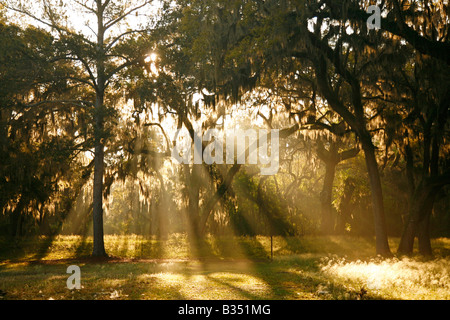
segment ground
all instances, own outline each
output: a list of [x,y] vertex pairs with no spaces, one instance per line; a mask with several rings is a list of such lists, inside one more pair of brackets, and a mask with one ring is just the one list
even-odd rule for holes
[[[273,259],[271,259],[270,237],[208,237],[201,249],[192,248],[184,235],[171,235],[167,240],[150,239],[137,236],[106,236],[106,249],[111,258],[105,259],[89,259],[93,239],[76,236],[63,236],[15,241],[4,239],[0,240],[0,299],[43,299],[47,300],[120,299],[155,299],[172,300],[189,299],[216,300],[254,299],[261,300],[271,299],[284,300],[299,299],[303,300],[332,299],[450,299],[450,238],[433,239],[435,257],[426,259],[418,256],[385,259],[374,256],[374,239],[349,237],[275,237],[273,241]],[[81,289],[68,290],[67,285],[67,267],[76,264],[81,270]],[[394,252],[399,239],[390,239],[391,246]]]

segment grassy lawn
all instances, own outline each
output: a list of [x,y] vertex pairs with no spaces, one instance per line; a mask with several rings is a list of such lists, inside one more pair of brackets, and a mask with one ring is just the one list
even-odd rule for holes
[[[75,236],[59,236],[52,239],[44,238],[25,240],[18,243],[0,239],[0,291],[2,299],[134,299],[230,299],[397,299],[450,299],[450,239],[435,239],[432,244],[435,252],[435,258],[426,260],[418,257],[382,259],[374,256],[374,244],[372,239],[344,237],[331,237],[273,238],[274,260],[270,260],[270,238],[264,237],[246,238],[208,238],[199,248],[191,245],[184,235],[172,235],[166,241],[135,236],[106,236],[106,250],[112,258],[104,261],[93,260],[88,257],[92,248],[92,239]],[[65,284],[69,275],[66,271],[69,265],[78,265],[81,269],[81,290],[69,290]],[[391,239],[391,248],[395,248],[399,239]]]

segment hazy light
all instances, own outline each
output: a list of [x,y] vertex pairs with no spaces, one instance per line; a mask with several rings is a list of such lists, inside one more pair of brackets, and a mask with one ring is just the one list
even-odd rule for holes
[[144,61],[147,63],[155,63],[157,61],[158,55],[155,53],[150,53],[146,58]]

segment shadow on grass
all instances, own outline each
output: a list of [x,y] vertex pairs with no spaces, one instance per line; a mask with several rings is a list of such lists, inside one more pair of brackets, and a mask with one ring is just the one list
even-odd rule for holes
[[140,244],[140,258],[148,258],[159,259],[163,258],[163,251],[162,240],[158,239],[154,239],[153,237],[149,237],[147,238],[141,239]]
[[218,255],[215,253],[211,244],[206,238],[200,237],[189,236],[188,238],[189,244],[190,254],[189,254],[192,259],[201,259],[199,260],[208,259],[213,259],[218,258]]
[[0,239],[0,261],[5,260],[15,261],[30,260],[35,260],[39,261],[45,258],[50,251],[53,244],[57,236],[53,235],[51,236],[37,236],[21,238],[17,238],[9,237]]
[[[275,252],[276,255],[302,254],[305,253],[328,254],[332,254],[354,258],[363,258],[375,256],[374,243],[373,239],[369,239],[350,236],[321,236],[315,237],[311,236],[306,238],[300,237],[278,237],[277,241],[281,241],[281,244]],[[356,246],[359,250],[354,250]]]
[[239,244],[244,251],[245,256],[249,259],[252,260],[259,261],[263,260],[268,261],[270,258],[270,252],[267,252],[263,245],[261,243],[256,237],[246,237],[239,240]]
[[[117,298],[138,299],[190,299],[202,295],[215,300],[220,294],[239,299],[375,299],[384,299],[375,292],[365,293],[364,288],[345,283],[321,271],[320,258],[325,257],[328,253],[347,254],[353,250],[353,256],[362,256],[373,250],[370,240],[331,237],[289,238],[276,238],[278,248],[273,262],[267,262],[267,238],[238,237],[231,239],[205,239],[202,246],[196,247],[197,253],[181,257],[186,261],[163,260],[165,242],[155,239],[136,238],[135,253],[131,254],[128,250],[124,251],[124,239],[117,238],[109,253],[114,254],[120,253],[126,256],[122,258],[112,257],[105,259],[95,259],[85,255],[90,253],[91,243],[89,237],[76,238],[76,246],[71,246],[72,259],[42,260],[51,246],[50,239],[44,239],[34,244],[34,248],[45,248],[33,255],[34,262],[6,268],[3,264],[0,276],[1,289],[7,292],[15,290],[17,294],[11,298],[20,298],[29,293],[20,293],[26,283],[37,284],[27,298],[34,298],[31,293],[37,296],[40,289],[53,297],[53,291],[66,298],[85,299],[109,299],[116,290],[120,293]],[[71,264],[79,264],[82,268],[84,290],[71,296],[67,295],[65,267]],[[444,239],[437,243],[445,253],[449,251],[450,240]],[[252,277],[256,286],[242,284],[244,277]],[[186,239],[182,238],[174,250],[189,246]],[[55,248],[64,248],[64,243],[56,244]],[[216,272],[226,273],[218,276],[212,274]],[[154,258],[147,261],[141,258]],[[202,282],[196,282],[200,276]]]
[[338,284],[330,277],[322,273],[318,261],[317,257],[311,256],[297,258],[287,261],[276,261],[270,264],[266,264],[260,263],[255,265],[254,274],[267,283],[271,289],[271,297],[275,299],[289,299],[302,300],[319,299],[324,300],[349,299],[353,300],[372,299],[383,299],[383,297],[373,293],[367,296],[367,292],[364,287],[350,289],[340,284]]
[[210,275],[207,274],[206,277],[209,280],[220,285],[228,288],[234,292],[238,293],[242,298],[252,300],[263,300],[265,296],[253,293],[249,290],[245,290],[237,286],[232,284],[231,281],[221,280],[215,278]]
[[[7,292],[17,292],[10,299],[21,299],[25,298],[58,297],[80,299],[168,299],[175,300],[196,299],[200,296],[209,299],[221,299],[221,297],[236,299],[266,300],[273,299],[297,299],[301,300],[312,299],[382,299],[383,297],[372,294],[366,296],[362,288],[350,289],[335,282],[333,278],[322,273],[317,257],[305,255],[283,260],[276,260],[272,262],[198,261],[193,260],[180,262],[155,260],[151,261],[113,258],[95,259],[89,257],[50,261],[46,260],[10,269],[0,275],[3,290]],[[68,264],[76,264],[81,266],[83,290],[71,294],[65,287],[66,276],[65,269]],[[28,283],[34,283],[31,287],[23,292],[22,288]]]
[[231,260],[235,259],[240,260],[244,259],[254,261],[269,261],[269,253],[265,249],[263,245],[258,241],[256,237],[239,237],[239,238],[228,236],[222,237],[212,237],[209,239],[210,245],[214,251],[214,254],[216,258]]
[[41,241],[39,248],[36,254],[33,258],[35,260],[42,260],[48,254],[55,239],[55,235],[51,235],[44,238],[43,241]]
[[19,260],[26,257],[27,251],[25,247],[29,247],[29,240],[19,239],[12,237],[0,237],[0,261],[7,260]]
[[75,250],[75,257],[88,257],[91,253],[93,249],[93,245],[91,241],[88,241],[88,239],[84,234],[81,238],[81,240],[77,246]]

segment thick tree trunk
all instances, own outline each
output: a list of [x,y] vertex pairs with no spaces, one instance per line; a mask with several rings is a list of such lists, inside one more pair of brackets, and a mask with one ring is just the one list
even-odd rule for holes
[[414,241],[417,231],[418,225],[418,221],[417,221],[419,213],[419,209],[416,207],[412,207],[409,211],[409,215],[405,225],[403,233],[397,251],[400,254],[411,254],[413,251]]
[[[200,238],[200,229],[199,222],[200,224],[199,209],[199,199],[200,185],[199,181],[200,175],[201,165],[197,164],[192,165],[192,170],[189,177],[189,181],[187,181],[189,200],[188,205],[188,209],[189,229],[191,240],[195,242]],[[189,167],[190,166],[186,165],[187,174],[189,174]]]
[[319,142],[317,150],[317,155],[325,164],[325,174],[322,191],[320,196],[321,206],[321,213],[322,217],[321,224],[321,229],[323,234],[330,234],[334,231],[335,225],[335,220],[336,216],[333,214],[332,201],[333,184],[337,165],[342,161],[355,157],[359,153],[359,149],[357,148],[350,149],[339,153],[339,146],[337,142],[331,140],[329,150],[326,150],[321,142]]
[[347,223],[351,220],[351,215],[350,210],[351,212],[350,204],[351,206],[351,201],[355,188],[355,186],[351,178],[347,178],[345,182],[344,191],[340,204],[339,209],[338,223],[337,224],[336,231],[340,233],[344,233],[346,231],[346,227]]
[[20,237],[22,234],[22,212],[25,206],[24,200],[21,197],[18,204],[11,214],[10,216],[11,234],[12,237]]
[[326,170],[324,179],[323,188],[321,194],[321,216],[322,214],[321,227],[322,233],[329,234],[333,231],[334,227],[334,222],[332,210],[332,198],[333,184],[335,175],[336,163],[333,161],[326,161]]
[[324,162],[325,166],[325,173],[322,190],[320,195],[321,209],[321,230],[323,234],[331,234],[334,228],[334,223],[332,207],[332,202],[333,184],[335,176],[336,167],[338,163],[338,148],[336,142],[332,141],[330,143],[329,150],[326,149],[320,140],[317,147],[317,154],[320,159]]
[[432,208],[432,206],[422,221],[420,221],[418,228],[418,233],[419,251],[421,255],[430,257],[433,255],[432,251],[430,235],[430,220]]
[[22,217],[21,212],[16,212],[16,210],[15,209],[11,216],[11,236],[14,238],[20,238],[22,235],[22,227],[21,229],[22,222],[21,224]]
[[427,256],[432,255],[429,228],[429,223],[435,198],[438,191],[434,188],[430,188],[423,180],[417,187],[411,198],[408,218],[405,225],[404,231],[402,235],[398,249],[398,254],[412,254],[415,237],[418,236],[419,240],[419,249],[420,253]]
[[104,96],[106,88],[105,69],[104,35],[105,31],[103,20],[103,14],[104,8],[101,0],[97,0],[97,22],[98,26],[97,35],[97,84],[94,121],[95,123],[94,133],[95,145],[94,172],[93,197],[93,251],[92,256],[99,257],[103,257],[107,256],[104,245],[103,220],[103,187],[104,165]]
[[107,256],[104,245],[103,220],[103,186],[104,164],[104,146],[100,141],[95,148],[94,171],[93,198],[93,251],[92,256],[101,257]]
[[165,240],[168,238],[169,232],[168,228],[169,220],[167,213],[169,207],[169,203],[167,197],[167,192],[164,184],[164,180],[162,176],[159,171],[154,171],[160,183],[160,195],[159,202],[157,206],[158,233],[157,235],[159,239]]
[[376,238],[376,253],[385,256],[390,256],[392,255],[389,247],[385,217],[384,205],[380,175],[379,174],[378,165],[376,160],[374,147],[370,140],[366,141],[367,139],[371,139],[369,135],[365,140],[362,136],[362,145],[365,156],[366,163],[371,189],[373,214],[374,218],[374,226]]
[[[352,87],[352,103],[354,108],[355,114],[352,113],[336,94],[330,85],[328,74],[328,65],[326,59],[322,54],[316,64],[316,72],[318,85],[323,95],[330,105],[346,122],[357,134],[361,142],[365,156],[366,164],[371,188],[373,213],[374,217],[374,225],[376,240],[376,253],[385,256],[392,256],[388,242],[381,182],[375,155],[375,150],[370,132],[366,129],[366,120],[364,116],[364,109],[361,98],[361,91],[359,85],[359,81],[351,76],[351,73],[345,71],[338,59],[332,60],[337,68],[346,79]],[[308,34],[314,45],[318,46],[320,50],[324,49],[312,32]],[[334,51],[332,50],[325,50],[327,54]]]

